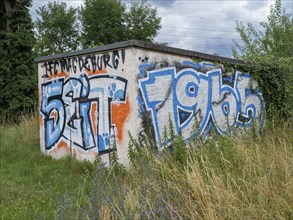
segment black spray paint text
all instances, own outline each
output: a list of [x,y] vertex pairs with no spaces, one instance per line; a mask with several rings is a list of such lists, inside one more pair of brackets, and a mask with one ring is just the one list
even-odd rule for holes
[[117,50],[110,53],[88,55],[79,57],[68,58],[64,58],[59,60],[52,60],[44,63],[43,67],[45,68],[46,74],[42,78],[48,78],[51,76],[57,75],[59,71],[64,72],[77,73],[77,71],[81,71],[83,70],[95,72],[96,70],[100,71],[107,68],[117,69],[120,64],[124,64],[125,60],[125,50],[117,51]]

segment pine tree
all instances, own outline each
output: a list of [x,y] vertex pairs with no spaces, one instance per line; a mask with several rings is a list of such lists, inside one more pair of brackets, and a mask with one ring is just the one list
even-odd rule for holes
[[32,110],[36,103],[37,76],[33,59],[34,58],[32,49],[34,44],[33,24],[29,12],[29,8],[31,5],[31,0],[5,0],[0,3],[0,64],[0,120],[8,117],[13,120],[16,120],[21,112],[25,110]]

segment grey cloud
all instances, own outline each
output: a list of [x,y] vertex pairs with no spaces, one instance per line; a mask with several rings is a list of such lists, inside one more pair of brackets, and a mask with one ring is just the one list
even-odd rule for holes
[[150,4],[156,7],[169,7],[173,6],[173,4],[177,1],[175,0],[150,0],[150,2],[149,0]]
[[[43,1],[33,0],[32,5],[32,7],[30,9],[30,14],[32,15],[32,19],[35,20],[37,16],[36,10],[38,10],[38,8],[48,4],[50,2],[54,2],[54,0],[48,1],[50,0],[46,1]],[[81,6],[83,2],[84,1],[58,1],[61,2],[65,2],[69,8],[71,6],[75,8]]]
[[[149,2],[152,6],[157,7],[170,7],[177,1],[175,0],[148,0],[148,4]],[[130,4],[132,0],[123,0],[122,2],[128,5]]]
[[268,1],[262,1],[254,0],[250,0],[249,2],[248,0],[245,6],[246,9],[253,10],[259,10],[261,8],[266,6]]
[[[258,1],[254,0],[240,1],[187,1],[165,0],[149,0],[149,2],[152,6],[157,7],[158,14],[162,19],[162,28],[159,34],[154,40],[158,42],[166,42],[170,46],[212,54],[231,57],[231,48],[234,45],[232,39],[238,39],[240,38],[238,34],[235,30],[236,25],[235,21],[238,20],[243,22],[243,24],[252,23],[257,30],[260,30],[259,23],[261,21],[265,21],[269,12],[269,3],[273,4],[273,1]],[[35,11],[39,6],[45,5],[48,1],[42,1],[34,0],[32,9],[31,10],[33,17],[36,16]],[[292,13],[293,1],[284,0],[282,3],[287,12]],[[79,7],[82,3],[82,1],[66,1],[68,6]],[[123,0],[124,4],[129,4],[131,0]]]
[[293,13],[293,1],[283,1],[282,4],[283,8],[285,8],[286,13],[292,14],[291,15],[292,17]]

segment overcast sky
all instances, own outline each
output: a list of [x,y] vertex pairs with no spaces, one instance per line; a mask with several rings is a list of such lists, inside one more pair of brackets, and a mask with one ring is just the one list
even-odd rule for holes
[[[260,30],[259,22],[266,21],[270,10],[270,5],[274,4],[275,0],[153,0],[149,0],[150,4],[158,9],[158,14],[162,19],[161,23],[162,27],[158,35],[155,39],[156,42],[168,43],[169,46],[212,54],[217,54],[222,56],[231,57],[231,48],[234,44],[233,39],[237,40],[241,39],[235,30],[236,24],[236,20],[246,23],[251,23]],[[37,18],[35,10],[39,7],[46,4],[52,0],[33,0],[33,4],[31,11],[33,19]],[[293,8],[293,0],[282,0],[283,7],[288,13],[292,14]],[[69,6],[77,7],[82,5],[85,0],[62,0]],[[127,4],[130,0],[121,0]]]

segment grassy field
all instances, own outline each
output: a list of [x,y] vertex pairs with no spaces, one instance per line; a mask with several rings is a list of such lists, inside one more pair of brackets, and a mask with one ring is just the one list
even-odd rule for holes
[[57,161],[41,154],[39,148],[38,125],[38,119],[34,117],[25,117],[19,125],[0,125],[0,189],[0,213],[1,219],[293,219],[293,120],[271,120],[267,122],[264,133],[260,136],[248,132],[232,137],[217,137],[214,141],[208,140],[204,142],[195,139],[187,149],[179,138],[173,140],[173,150],[154,154],[149,142],[145,144],[144,148],[140,148],[133,141],[129,154],[133,166],[127,171],[117,164],[111,169],[105,167],[98,160],[93,164],[85,162],[79,162],[70,157]]
[[40,153],[39,144],[38,119],[34,117],[29,118],[24,118],[19,125],[0,125],[0,178],[0,213],[1,219],[54,219],[54,210],[56,210],[61,200],[63,194],[77,194],[79,189],[83,187],[84,177],[87,173],[86,171],[92,167],[92,165],[78,162],[69,158],[59,161],[55,161],[50,158],[45,156]]

